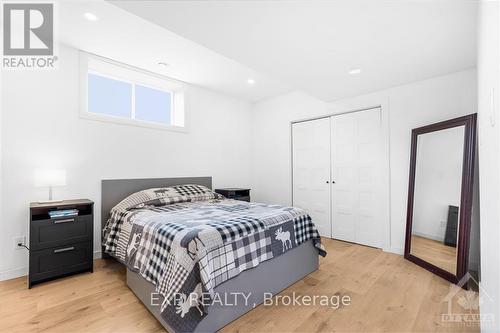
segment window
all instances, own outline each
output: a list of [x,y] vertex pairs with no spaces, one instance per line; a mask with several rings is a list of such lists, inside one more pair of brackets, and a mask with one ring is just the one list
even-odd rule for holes
[[141,85],[135,85],[135,115],[136,119],[161,123],[170,124],[171,118],[171,92],[159,90]]
[[87,89],[88,93],[88,112],[92,113],[101,114],[119,117],[130,118],[132,114],[132,109],[131,105],[132,97],[132,84],[98,75],[89,73],[88,76],[88,85]]
[[158,75],[137,69],[106,59],[86,54],[81,52],[82,99],[82,116],[86,118],[143,126],[166,129],[184,129],[184,103],[183,84],[165,78]]

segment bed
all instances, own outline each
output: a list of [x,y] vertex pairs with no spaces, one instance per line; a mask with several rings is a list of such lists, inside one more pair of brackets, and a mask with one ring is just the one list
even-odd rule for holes
[[[306,213],[296,208],[254,203],[245,203],[226,199],[211,191],[212,177],[194,177],[188,178],[102,180],[101,208],[103,239],[103,257],[111,256],[127,266],[127,285],[165,328],[170,332],[214,332],[263,302],[264,298],[281,291],[318,268],[318,254],[326,255],[314,225]],[[234,296],[233,301],[227,302],[227,295]],[[225,302],[214,302],[223,298]]]

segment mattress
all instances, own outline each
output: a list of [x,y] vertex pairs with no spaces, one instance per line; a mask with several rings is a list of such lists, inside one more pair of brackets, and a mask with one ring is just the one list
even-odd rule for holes
[[183,185],[160,189],[149,189],[135,193],[118,204],[111,212],[111,216],[104,230],[105,251],[126,265],[130,269],[155,286],[156,292],[162,295],[161,316],[176,331],[193,331],[207,313],[207,308],[214,296],[215,287],[249,269],[256,267],[262,262],[275,258],[307,241],[311,240],[320,255],[326,255],[318,233],[309,215],[299,208],[229,200],[200,185]]

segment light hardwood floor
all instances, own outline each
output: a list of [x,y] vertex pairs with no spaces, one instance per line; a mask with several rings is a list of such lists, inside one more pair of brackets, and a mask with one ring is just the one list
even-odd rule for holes
[[[435,332],[479,331],[478,326],[464,327],[458,325],[446,326],[441,319],[441,315],[447,313],[447,303],[442,301],[450,289],[449,283],[397,255],[386,253],[376,249],[332,240],[324,240],[329,256],[320,260],[320,269],[283,291],[280,295],[290,295],[294,292],[303,295],[350,295],[352,304],[336,309],[324,306],[259,306],[223,329],[223,332],[342,332],[381,331],[400,332],[404,331]],[[0,331],[5,332],[162,332],[163,328],[159,324],[127,287],[125,283],[125,272],[122,266],[110,260],[96,260],[94,273],[85,273],[35,286],[32,290],[27,289],[26,277],[0,282]],[[468,313],[455,301],[466,294],[460,289],[452,306],[453,313]]]
[[438,241],[418,236],[412,235],[411,240],[411,254],[412,254],[436,266],[444,269],[453,274],[456,274],[457,251],[457,247],[448,246]]

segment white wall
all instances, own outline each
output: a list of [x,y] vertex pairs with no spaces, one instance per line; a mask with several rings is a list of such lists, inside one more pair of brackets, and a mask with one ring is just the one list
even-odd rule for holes
[[478,109],[479,147],[480,207],[481,221],[480,230],[481,252],[481,293],[482,301],[480,309],[482,315],[494,316],[495,324],[490,327],[483,325],[482,332],[497,332],[500,328],[500,230],[500,216],[499,212],[500,202],[500,135],[499,94],[500,86],[499,81],[500,49],[500,8],[498,1],[481,1],[479,10],[478,43]]
[[[3,173],[1,178],[4,209],[1,216],[1,255],[0,278],[6,279],[26,273],[27,261],[27,251],[13,249],[13,237],[28,234],[28,206],[30,201],[47,199],[47,189],[33,188],[33,170],[38,167],[48,167],[63,168],[67,170],[67,187],[54,189],[55,198],[89,198],[95,201],[95,239],[99,241],[100,209],[100,180],[112,178],[199,176],[213,176],[214,186],[249,186],[251,104],[196,87],[189,87],[187,91],[186,110],[189,122],[189,133],[182,133],[88,120],[79,118],[79,70],[78,53],[75,49],[62,46],[60,50],[60,67],[58,71],[35,72],[4,72],[3,99],[3,119],[1,131]],[[101,242],[95,241],[94,251],[99,251]]]
[[445,237],[449,205],[460,206],[462,174],[465,126],[448,129],[424,134],[418,136],[414,198],[412,229],[412,234],[442,242]]
[[407,192],[409,165],[410,135],[412,128],[451,118],[476,112],[476,70],[468,70],[392,88],[386,90],[329,103],[324,103],[306,94],[295,92],[257,103],[252,116],[253,125],[252,140],[252,187],[253,199],[257,201],[291,204],[291,167],[290,122],[299,119],[381,105],[383,110],[389,114],[390,164],[390,223],[390,246],[386,249],[399,253],[403,252],[405,232]]
[[327,104],[305,93],[297,91],[255,104],[252,116],[252,200],[287,205],[291,205],[291,121],[294,120],[327,114]]
[[[2,219],[3,215],[3,166],[4,162],[2,154],[2,137],[3,129],[2,131],[3,125],[3,90],[4,83],[3,85],[4,77],[1,69],[0,72],[0,230],[4,230],[5,224],[4,220]],[[3,271],[4,263],[6,259],[0,257],[0,272]],[[0,233],[0,242],[3,244],[5,240],[2,233]]]

